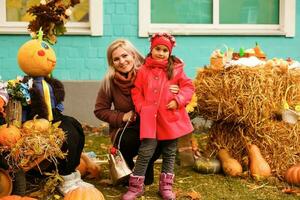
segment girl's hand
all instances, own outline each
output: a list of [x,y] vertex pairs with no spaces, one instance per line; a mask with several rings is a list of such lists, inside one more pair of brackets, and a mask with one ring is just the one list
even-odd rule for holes
[[178,94],[179,90],[179,86],[177,85],[170,85],[169,90],[174,94]]
[[131,121],[135,121],[136,116],[134,111],[132,110],[128,112],[123,115],[123,122]]
[[167,105],[167,109],[177,109],[178,107],[178,105],[176,101],[175,100],[171,100]]

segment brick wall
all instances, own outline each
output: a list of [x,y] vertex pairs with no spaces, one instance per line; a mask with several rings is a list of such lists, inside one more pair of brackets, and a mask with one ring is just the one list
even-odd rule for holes
[[[103,76],[106,70],[106,47],[115,39],[121,37],[131,40],[136,47],[145,55],[148,53],[149,45],[148,38],[138,38],[138,0],[103,0],[103,18],[104,26],[103,24],[104,35],[100,37],[82,36],[62,36],[58,38],[58,43],[54,46],[57,56],[57,64],[56,68],[53,72],[54,76],[62,80],[90,80],[99,81]],[[253,37],[249,36],[177,36],[177,45],[173,52],[185,61],[186,65],[185,69],[188,75],[193,78],[198,67],[202,67],[209,62],[209,56],[214,49],[220,47],[224,44],[237,50],[241,47],[248,48],[252,47],[258,42],[269,58],[276,57],[280,57],[284,58],[289,57],[300,60],[299,48],[300,42],[300,25],[296,26],[296,37],[292,38],[279,37],[257,36]],[[16,59],[18,48],[25,42],[30,39],[29,35],[0,35],[0,75],[4,80],[11,79],[23,74],[18,67]],[[297,12],[297,22],[300,22],[300,12]],[[300,4],[297,4],[296,10],[300,11]]]

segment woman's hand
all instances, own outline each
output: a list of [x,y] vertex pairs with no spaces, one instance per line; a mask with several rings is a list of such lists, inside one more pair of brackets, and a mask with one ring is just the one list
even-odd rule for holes
[[131,121],[135,121],[136,116],[134,111],[132,110],[128,112],[123,115],[123,122]]
[[179,90],[179,86],[177,85],[170,85],[169,90],[174,94],[178,94]]
[[173,110],[178,108],[178,105],[176,101],[175,100],[171,100],[167,105],[167,109],[173,109]]

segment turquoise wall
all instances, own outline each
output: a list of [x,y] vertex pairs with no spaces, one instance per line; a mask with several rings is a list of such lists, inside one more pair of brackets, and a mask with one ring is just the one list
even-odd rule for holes
[[[57,65],[53,75],[61,80],[100,80],[103,76],[106,70],[106,48],[110,42],[117,38],[122,37],[131,40],[143,54],[147,54],[149,47],[148,38],[138,38],[138,0],[103,0],[104,4],[104,35],[100,37],[80,36],[62,36],[58,38],[58,43],[54,46],[57,56]],[[295,38],[287,38],[279,36],[274,37],[268,36],[259,37],[249,36],[177,36],[177,45],[174,50],[174,54],[183,59],[186,63],[186,72],[192,79],[194,76],[198,67],[202,67],[209,62],[209,58],[212,51],[224,44],[237,50],[241,47],[248,48],[252,48],[258,42],[269,58],[277,57],[282,58],[290,57],[300,61],[300,25],[297,25]],[[23,75],[22,71],[18,68],[16,57],[18,49],[23,43],[30,39],[29,35],[0,35],[0,76],[5,80],[14,78],[18,75]],[[300,12],[297,13],[296,25],[300,20]],[[296,10],[300,11],[300,4],[297,4]]]

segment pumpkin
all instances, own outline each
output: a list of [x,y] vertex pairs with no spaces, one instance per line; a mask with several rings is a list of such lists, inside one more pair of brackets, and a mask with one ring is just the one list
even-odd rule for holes
[[6,196],[1,198],[1,200],[37,200],[37,199],[25,196],[24,197],[16,195],[9,195],[11,196]]
[[204,174],[217,173],[221,171],[221,164],[219,160],[214,158],[207,158],[201,157],[197,159],[196,159],[193,167],[195,171],[199,172]]
[[104,196],[103,195],[97,188],[93,187],[79,187],[79,188],[72,190],[65,195],[64,200],[105,200]]
[[5,195],[10,195],[12,191],[13,186],[12,184],[12,180],[8,173],[4,170],[0,168],[0,197],[7,196]]
[[19,129],[16,126],[12,125],[5,124],[1,126],[0,127],[0,144],[10,147],[11,145],[16,143],[21,137],[21,133]]
[[2,97],[0,95],[0,114],[1,112],[4,116],[4,107],[6,103]]
[[252,177],[256,179],[263,179],[269,177],[271,174],[271,169],[269,165],[263,157],[261,153],[259,148],[256,145],[252,144],[248,144],[247,147],[248,154],[249,160],[249,165],[250,172]]
[[296,164],[298,165],[295,165],[289,168],[285,174],[285,178],[287,182],[293,185],[300,186],[300,164]]
[[36,76],[46,76],[50,74],[53,70],[56,64],[56,56],[54,51],[50,46],[49,44],[44,41],[40,39],[35,39],[27,42],[20,47],[18,53],[18,62],[19,66],[23,72],[25,72],[27,75],[35,77]]
[[231,157],[231,156],[227,150],[223,148],[221,148],[218,153],[218,158],[220,159],[222,166],[222,168],[225,174],[231,176],[235,177],[236,176],[240,176],[242,173],[242,167],[240,163],[235,159]]
[[26,121],[27,122],[24,122],[22,126],[25,131],[26,132],[30,132],[32,130],[37,130],[43,132],[43,131],[47,131],[50,127],[50,122],[46,119],[41,118],[39,119],[34,118],[34,119]]
[[86,165],[86,170],[89,175],[88,174],[88,178],[98,178],[100,175],[101,170],[100,166],[93,161],[87,154],[83,153],[81,155],[81,159],[83,159],[85,161]]
[[83,160],[85,159],[80,158],[80,163],[77,167],[76,169],[80,172],[81,176],[84,176],[86,174],[87,170],[87,165],[85,161]]

